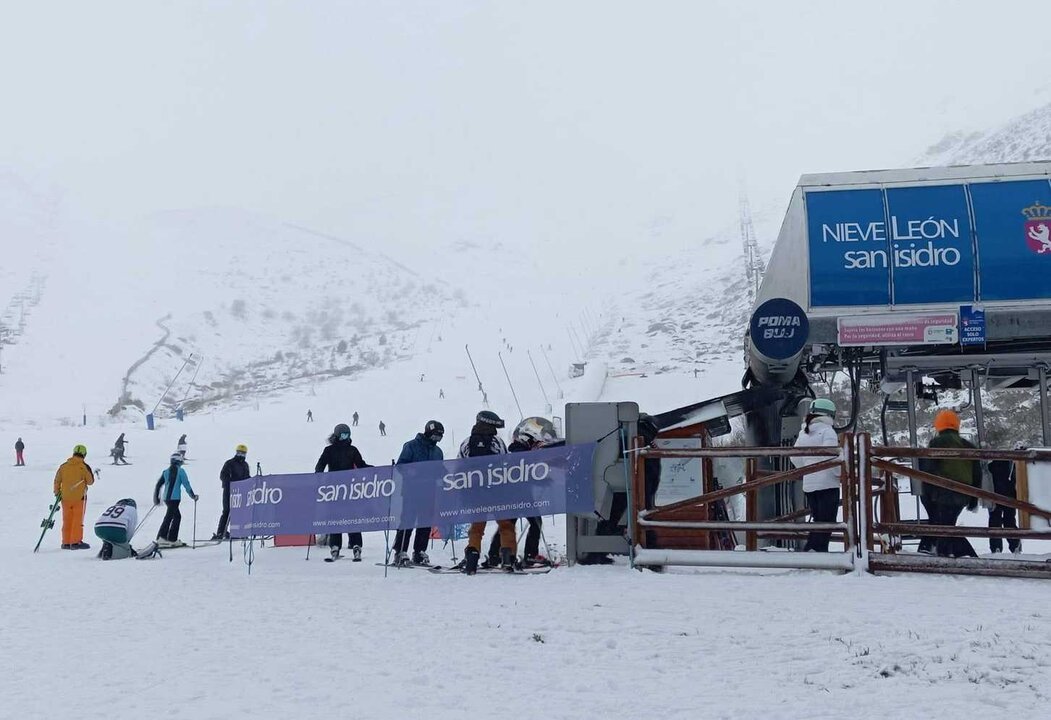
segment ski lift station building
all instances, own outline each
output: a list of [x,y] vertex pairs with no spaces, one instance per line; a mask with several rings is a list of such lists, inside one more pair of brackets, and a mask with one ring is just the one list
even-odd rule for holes
[[[803,175],[794,191],[753,309],[747,340],[748,368],[745,384],[784,388],[784,402],[748,418],[754,441],[779,445],[798,433],[796,405],[810,393],[806,374],[845,369],[855,382],[863,376],[879,383],[886,393],[905,392],[914,443],[916,388],[925,375],[945,387],[973,389],[979,436],[982,440],[981,389],[1034,387],[1040,395],[1044,445],[1051,445],[1046,381],[1051,362],[1051,163],[1020,163]],[[857,401],[850,422],[856,421]]]

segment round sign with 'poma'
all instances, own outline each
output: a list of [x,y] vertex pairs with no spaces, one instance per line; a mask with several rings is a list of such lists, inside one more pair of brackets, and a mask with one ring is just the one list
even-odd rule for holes
[[774,360],[786,360],[798,354],[806,344],[809,334],[809,321],[803,309],[791,300],[783,298],[773,298],[762,303],[753,313],[750,323],[750,336],[752,345],[761,355]]

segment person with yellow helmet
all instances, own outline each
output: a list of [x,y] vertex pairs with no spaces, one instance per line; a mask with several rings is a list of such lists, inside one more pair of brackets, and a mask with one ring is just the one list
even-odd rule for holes
[[219,521],[216,533],[212,536],[211,541],[221,541],[229,538],[228,525],[230,510],[230,495],[232,482],[243,480],[251,477],[250,467],[246,459],[248,449],[245,444],[238,444],[235,449],[235,455],[224,463],[220,473],[220,480],[222,484],[223,492],[222,505],[223,509]]
[[62,549],[89,549],[90,545],[83,541],[83,522],[86,504],[87,487],[94,483],[94,473],[86,462],[87,448],[83,445],[79,444],[74,447],[72,456],[59,467],[54,479],[54,493],[61,503],[62,511]]

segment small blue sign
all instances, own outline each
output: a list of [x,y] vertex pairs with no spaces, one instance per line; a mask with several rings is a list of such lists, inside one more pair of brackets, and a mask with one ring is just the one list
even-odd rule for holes
[[986,331],[985,312],[983,307],[978,305],[960,305],[960,346],[984,346],[986,342]]
[[793,301],[783,298],[773,298],[762,303],[753,314],[750,323],[750,336],[752,345],[761,355],[773,360],[785,360],[793,357],[801,351],[806,343],[809,335],[809,321],[803,309]]

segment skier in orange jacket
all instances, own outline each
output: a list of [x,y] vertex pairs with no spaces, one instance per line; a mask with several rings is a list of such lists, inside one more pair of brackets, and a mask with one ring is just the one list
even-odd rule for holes
[[54,492],[61,503],[62,511],[62,549],[89,549],[89,545],[83,541],[83,521],[85,512],[87,487],[94,483],[93,471],[85,461],[87,450],[85,446],[78,444],[74,448],[72,457],[62,464],[56,473],[54,481]]

